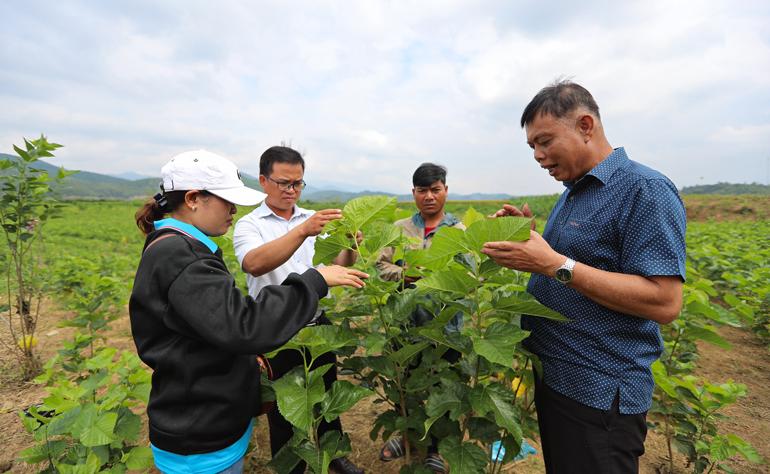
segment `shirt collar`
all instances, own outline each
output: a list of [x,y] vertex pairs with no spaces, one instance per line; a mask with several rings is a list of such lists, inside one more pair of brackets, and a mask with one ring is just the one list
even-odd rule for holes
[[[264,200],[261,205],[255,210],[255,215],[259,218],[264,218],[272,215],[278,218],[283,219],[282,217],[276,215],[270,208]],[[308,215],[312,214],[312,211],[305,209],[295,205],[294,208],[294,212],[291,217],[291,219],[301,216]]]
[[[456,225],[460,221],[450,213],[446,212],[442,220],[436,227],[448,226],[452,226]],[[419,211],[413,215],[412,220],[413,224],[419,228],[426,228],[424,220]]]
[[576,181],[568,182],[564,182],[564,186],[571,190],[577,183],[589,176],[593,177],[602,183],[606,185],[614,173],[619,169],[623,168],[629,161],[629,159],[623,147],[620,147],[615,149],[603,160],[593,168],[583,177]]
[[154,226],[157,231],[166,228],[172,228],[182,233],[199,241],[208,247],[212,253],[216,252],[218,248],[217,244],[206,235],[194,226],[190,224],[183,222],[173,218],[168,218],[160,220],[154,222]]

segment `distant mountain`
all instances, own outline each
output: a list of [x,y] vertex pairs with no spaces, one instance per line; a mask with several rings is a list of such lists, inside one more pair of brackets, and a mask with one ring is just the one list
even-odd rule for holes
[[[133,199],[143,199],[157,193],[159,189],[160,178],[143,177],[134,173],[124,173],[118,176],[112,176],[85,171],[80,171],[68,177],[55,189],[62,199],[114,199],[118,200]],[[369,195],[382,195],[397,196],[399,201],[412,201],[412,194],[396,194],[370,190],[355,192],[321,189],[308,186],[302,193],[303,201],[328,202],[332,201],[345,202],[357,197]],[[499,200],[512,198],[505,194],[487,194],[477,193],[464,195],[452,193],[448,196],[450,200]],[[257,178],[245,173],[240,173],[245,185],[262,190]],[[35,165],[53,175],[59,171],[59,167],[42,160]],[[0,159],[17,159],[12,155],[0,153]]]
[[[354,198],[370,195],[379,195],[396,196],[399,201],[406,202],[414,200],[412,194],[397,194],[374,191],[348,192],[332,190],[325,190],[311,191],[309,187],[306,192],[303,192],[302,198],[307,201],[324,202],[346,202]],[[513,196],[505,194],[486,194],[482,193],[464,194],[449,193],[448,200],[457,201],[501,200],[513,199]]]
[[133,181],[149,178],[151,176],[143,175],[138,173],[132,172],[123,172],[125,173],[113,174],[109,174],[111,177]]
[[765,185],[757,183],[743,184],[721,182],[716,184],[691,186],[682,188],[681,194],[709,194],[732,195],[750,194],[763,195],[770,195],[770,185]]
[[[80,171],[63,180],[56,190],[62,199],[86,199],[90,200],[109,199],[119,200],[136,199],[143,199],[153,195],[159,191],[160,178],[146,177],[135,179],[135,174],[123,174],[119,177],[84,171]],[[357,197],[369,195],[381,195],[396,196],[399,201],[409,201],[413,199],[411,194],[398,194],[368,190],[356,192],[320,189],[309,186],[302,193],[303,201],[326,202],[346,202]],[[756,183],[749,184],[717,183],[718,184],[683,187],[681,194],[755,194],[770,195],[770,186]],[[512,199],[512,195],[483,193],[461,194],[450,193],[447,199],[468,201],[487,200],[503,200]],[[257,178],[242,172],[242,178],[245,184],[256,189],[262,189]],[[41,160],[37,163],[38,167],[54,175],[58,172],[59,167]],[[0,159],[18,159],[13,155],[0,153]]]

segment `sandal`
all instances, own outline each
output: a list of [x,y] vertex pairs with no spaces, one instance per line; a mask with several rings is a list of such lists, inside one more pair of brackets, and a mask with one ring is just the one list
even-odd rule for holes
[[448,470],[444,461],[438,453],[429,453],[426,457],[423,464],[425,467],[436,473],[443,474],[447,474]]
[[[381,449],[379,459],[384,462],[389,462],[404,456],[405,452],[404,442],[402,437],[397,436],[390,439],[385,443]],[[385,453],[386,449],[390,453],[388,454]]]

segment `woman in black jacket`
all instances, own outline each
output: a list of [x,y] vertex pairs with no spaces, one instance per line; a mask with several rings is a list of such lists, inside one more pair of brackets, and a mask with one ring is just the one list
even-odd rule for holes
[[154,371],[148,409],[150,439],[156,465],[162,472],[206,473],[242,472],[244,456],[252,429],[252,420],[260,406],[259,369],[254,355],[279,348],[309,322],[316,312],[319,299],[326,295],[329,286],[345,285],[362,288],[366,273],[339,266],[330,266],[290,275],[282,284],[265,288],[256,300],[242,294],[224,263],[221,251],[209,237],[225,234],[231,225],[237,205],[255,205],[264,198],[263,194],[244,185],[234,164],[215,154],[200,150],[179,154],[162,168],[162,191],[136,213],[137,224],[147,237],[129,303],[132,332],[139,356]]

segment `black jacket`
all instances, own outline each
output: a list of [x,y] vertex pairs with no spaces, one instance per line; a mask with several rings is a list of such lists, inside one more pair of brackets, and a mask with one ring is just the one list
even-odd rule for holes
[[[173,229],[163,229],[148,235],[135,279],[129,305],[132,332],[139,356],[153,371],[151,392],[148,407],[150,441],[158,448],[183,455],[211,452],[230,446],[243,434],[260,405],[259,371],[254,354],[269,352],[283,345],[315,315],[319,299],[327,294],[328,288],[322,276],[312,268],[301,275],[293,273],[281,285],[264,287],[255,301],[240,291],[221,257],[221,249],[214,254],[204,244]],[[176,235],[162,239],[147,247],[155,238],[170,232]]]

